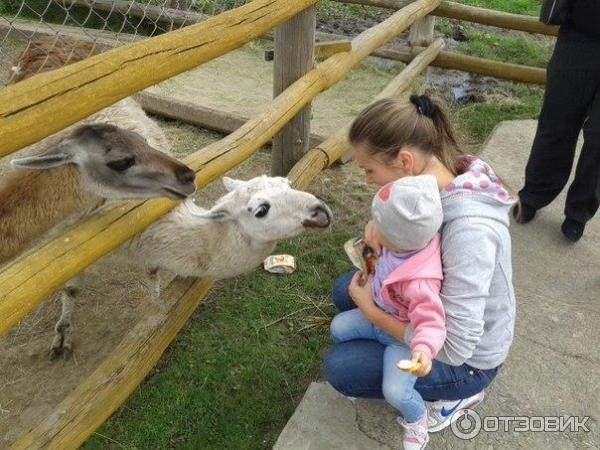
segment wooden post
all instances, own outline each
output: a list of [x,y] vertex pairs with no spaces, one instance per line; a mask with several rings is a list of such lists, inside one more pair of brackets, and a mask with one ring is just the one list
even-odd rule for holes
[[428,46],[433,40],[434,33],[435,17],[431,15],[429,15],[424,18],[420,20],[415,22],[411,27],[409,33],[408,39],[410,46]]
[[[274,62],[274,97],[276,97],[294,82],[313,68],[314,62],[314,50],[316,19],[315,7],[310,7],[275,29]],[[309,104],[291,120],[273,140],[272,155],[272,174],[276,176],[284,176],[306,152],[309,146],[311,108]]]

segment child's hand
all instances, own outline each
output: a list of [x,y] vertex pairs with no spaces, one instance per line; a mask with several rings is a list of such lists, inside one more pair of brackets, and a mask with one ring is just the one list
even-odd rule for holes
[[431,370],[432,366],[432,361],[428,354],[420,351],[415,351],[412,353],[411,360],[414,362],[420,364],[417,369],[410,372],[414,375],[418,377],[423,377],[429,374]]
[[379,256],[381,253],[381,244],[378,239],[376,229],[373,220],[370,220],[365,227],[363,240],[375,253],[376,256]]
[[374,305],[372,294],[372,277],[368,278],[366,283],[362,286],[360,284],[360,278],[361,274],[360,272],[356,272],[353,277],[349,286],[348,292],[350,296],[353,300],[357,307],[363,312]]

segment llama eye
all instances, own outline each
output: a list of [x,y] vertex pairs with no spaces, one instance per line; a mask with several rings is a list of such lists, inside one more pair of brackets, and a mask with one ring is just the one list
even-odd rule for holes
[[268,213],[270,209],[270,205],[266,203],[265,203],[256,208],[254,212],[254,216],[257,218],[264,218]]
[[130,157],[126,158],[109,162],[105,165],[111,169],[120,172],[122,172],[135,165],[135,158],[133,157]]

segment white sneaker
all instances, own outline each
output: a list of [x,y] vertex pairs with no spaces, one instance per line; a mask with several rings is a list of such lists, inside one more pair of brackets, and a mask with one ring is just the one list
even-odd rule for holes
[[428,429],[427,410],[425,413],[421,419],[416,422],[410,423],[406,422],[402,417],[397,417],[397,421],[405,430],[403,441],[403,450],[421,450],[425,448],[429,440]]
[[449,426],[461,416],[454,412],[467,408],[473,408],[484,400],[484,391],[481,392],[470,397],[464,399],[453,401],[447,401],[425,402],[428,419],[428,432],[437,432]]

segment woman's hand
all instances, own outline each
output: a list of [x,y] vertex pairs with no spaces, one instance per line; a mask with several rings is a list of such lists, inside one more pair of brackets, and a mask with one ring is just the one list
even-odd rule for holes
[[420,363],[417,369],[410,372],[417,377],[423,377],[427,375],[431,371],[432,365],[432,361],[428,354],[420,351],[413,351],[411,358],[412,363]]
[[377,236],[375,225],[372,219],[365,226],[363,241],[374,251],[376,256],[379,256],[381,253],[381,249],[382,247]]
[[356,271],[351,281],[348,291],[350,296],[358,308],[367,316],[367,313],[375,306],[372,295],[372,277],[368,278],[366,283],[362,287],[360,284],[360,279],[361,273]]

